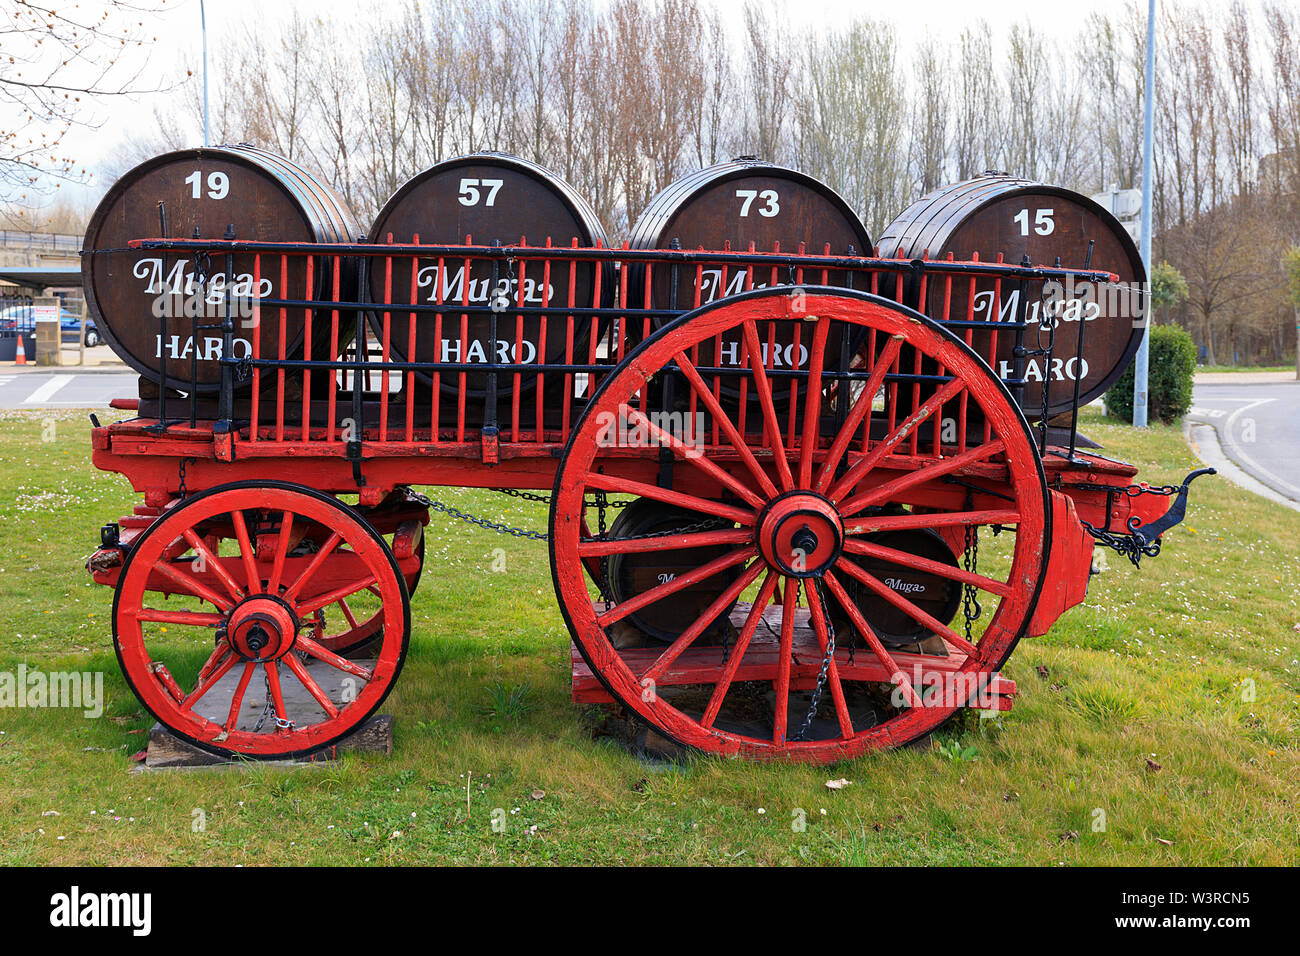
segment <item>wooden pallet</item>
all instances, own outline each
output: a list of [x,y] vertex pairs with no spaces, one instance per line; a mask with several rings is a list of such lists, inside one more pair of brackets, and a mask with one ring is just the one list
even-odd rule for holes
[[[735,675],[734,681],[771,681],[778,670],[781,608],[773,604],[764,614],[764,624],[758,628]],[[693,646],[684,651],[656,681],[658,686],[715,683],[731,647],[714,646]],[[799,608],[795,612],[791,690],[811,690],[816,684],[823,656],[811,627],[807,609]],[[957,673],[967,658],[958,648],[945,642],[946,655],[920,654],[900,650],[891,653],[896,663],[911,680],[919,673],[926,684]],[[890,673],[868,648],[836,648],[835,661],[841,680],[889,682]],[[575,644],[571,644],[572,698],[575,703],[605,704],[616,703],[591,670]],[[980,709],[1010,710],[1017,685],[999,672],[991,675],[987,686],[994,706]],[[622,650],[619,655],[637,676],[648,670],[667,645]],[[731,622],[736,628],[742,627],[751,607],[748,602],[738,602],[731,612]]]

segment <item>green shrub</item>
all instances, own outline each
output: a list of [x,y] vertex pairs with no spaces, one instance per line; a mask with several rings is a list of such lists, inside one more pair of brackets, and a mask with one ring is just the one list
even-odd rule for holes
[[[1196,354],[1195,344],[1189,333],[1177,325],[1155,325],[1150,329],[1150,349],[1148,367],[1148,420],[1170,424],[1178,421],[1190,410]],[[1108,416],[1131,422],[1133,409],[1134,370],[1132,363],[1104,395]]]

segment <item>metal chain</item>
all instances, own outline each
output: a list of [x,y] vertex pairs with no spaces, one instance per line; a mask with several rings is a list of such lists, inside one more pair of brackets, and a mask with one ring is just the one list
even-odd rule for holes
[[181,499],[185,499],[188,495],[187,480],[186,481],[187,468],[187,464],[193,462],[198,462],[197,458],[191,457],[187,458],[183,457],[178,461],[178,492]]
[[[1136,533],[1136,518],[1133,522],[1128,533],[1116,533],[1097,528],[1086,521],[1079,521],[1100,546],[1109,548],[1126,558],[1136,567],[1140,567],[1141,557],[1157,557],[1161,550],[1161,543],[1158,537],[1149,541],[1143,536]],[[1161,496],[1174,496],[1183,489],[1179,486],[1170,485],[1151,487],[1144,487],[1140,485],[1130,485],[1117,491],[1129,498],[1135,498],[1145,494]]]
[[[599,562],[600,576],[597,586],[602,596],[605,613],[610,612],[612,601],[612,586],[609,581],[609,558],[608,554],[602,554]],[[607,538],[607,495],[602,491],[596,491],[596,505],[598,513],[598,536],[602,539]]]
[[[972,584],[966,583],[963,587],[963,595],[962,599],[965,636],[968,643],[972,643],[972,624],[982,615],[982,607],[978,599],[978,589]],[[974,526],[969,524],[965,526],[964,539],[963,566],[966,572],[973,574],[977,572],[978,564],[978,535]],[[972,510],[972,497],[968,491],[966,511]]]
[[[799,730],[792,739],[796,741],[804,741],[816,714],[822,693],[828,676],[829,668],[834,654],[836,637],[833,623],[830,617],[828,604],[819,578],[812,578],[813,586],[827,630],[827,645],[808,711]],[[805,587],[805,593],[812,594]]]
[[[548,534],[503,524],[461,510],[415,491],[408,486],[397,486],[400,490],[417,502],[431,509],[496,533],[545,542],[550,540]],[[598,509],[600,516],[600,533],[597,540],[614,541],[634,541],[714,529],[729,524],[725,519],[713,518],[682,527],[639,535],[611,538],[606,536],[604,513],[606,509],[626,508],[632,501],[608,502],[603,492],[599,492],[596,502],[583,502]],[[550,504],[550,497],[509,489],[487,489],[495,492],[527,500]]]
[[269,679],[269,675],[264,667],[265,694],[266,694],[264,709],[255,724],[252,732],[256,733],[260,732],[263,725],[271,713],[273,705]]
[[494,532],[544,542],[549,540],[549,536],[545,533],[514,527],[465,512],[415,491],[408,486],[398,486],[401,491],[417,502],[431,509]]

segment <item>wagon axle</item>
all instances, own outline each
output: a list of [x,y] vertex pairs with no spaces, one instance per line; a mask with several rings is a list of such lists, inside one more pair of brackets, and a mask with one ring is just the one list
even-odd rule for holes
[[793,491],[772,500],[764,510],[757,524],[757,539],[761,553],[770,566],[782,573],[801,578],[821,576],[840,557],[844,535],[843,523],[834,504],[819,494],[811,491]]

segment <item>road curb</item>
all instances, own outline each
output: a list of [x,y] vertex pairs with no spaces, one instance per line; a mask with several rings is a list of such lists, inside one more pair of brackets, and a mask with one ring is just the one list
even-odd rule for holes
[[123,364],[87,366],[39,366],[35,365],[15,366],[6,364],[0,366],[0,374],[38,375],[43,374],[135,374],[130,368]]
[[1300,511],[1300,503],[1285,496],[1259,481],[1226,456],[1222,449],[1217,431],[1212,424],[1183,420],[1183,435],[1194,453],[1202,462],[1217,469],[1219,475],[1250,492],[1293,510]]

